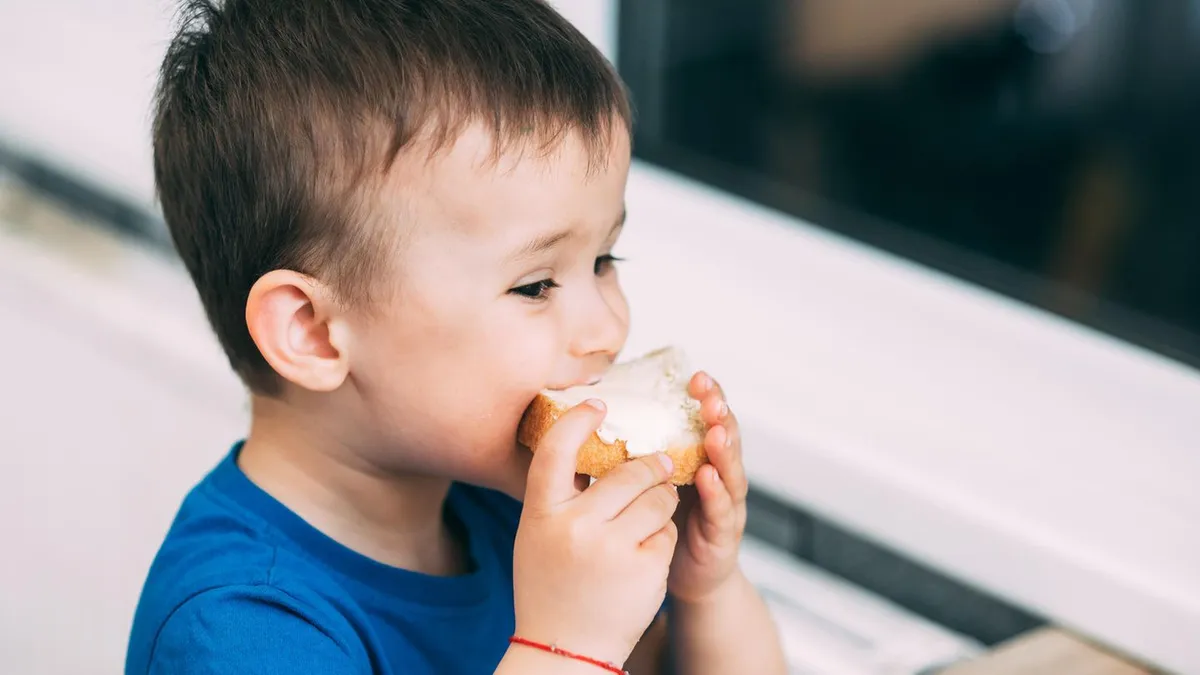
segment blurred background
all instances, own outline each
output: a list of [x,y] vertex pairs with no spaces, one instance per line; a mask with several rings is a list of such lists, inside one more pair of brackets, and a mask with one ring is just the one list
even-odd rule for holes
[[622,26],[635,36],[621,42],[620,58],[641,104],[640,149],[645,158],[968,280],[1080,320],[1194,365],[1200,362],[1200,269],[1191,264],[1200,245],[1196,214],[1200,199],[1200,138],[1194,125],[1200,108],[1200,3],[1123,0],[907,0],[903,2],[754,0],[743,2],[623,2]]
[[[635,312],[629,352],[677,342],[723,380],[743,420],[753,489],[746,565],[776,610],[796,673],[1200,673],[1200,172],[1200,2],[1185,0],[559,0],[553,3],[615,61],[635,100],[637,123],[622,274]],[[156,68],[170,36],[175,3],[164,0],[0,0],[0,347],[5,355],[0,410],[5,446],[0,461],[0,673],[118,673],[141,581],[181,498],[245,430],[245,396],[214,341],[158,216],[150,167],[149,115]],[[714,306],[727,318],[717,330],[691,329]]]

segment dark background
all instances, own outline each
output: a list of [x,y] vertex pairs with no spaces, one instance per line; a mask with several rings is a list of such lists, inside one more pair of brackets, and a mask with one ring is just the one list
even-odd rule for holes
[[638,117],[635,156],[1144,346],[1196,367],[1200,365],[1200,105],[1200,3],[1174,0],[621,0],[617,63],[632,92]]

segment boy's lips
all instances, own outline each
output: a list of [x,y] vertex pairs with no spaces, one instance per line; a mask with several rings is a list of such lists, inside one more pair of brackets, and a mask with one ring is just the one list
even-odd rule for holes
[[586,386],[593,386],[600,383],[602,381],[602,377],[598,376],[591,379],[574,383],[568,385],[562,386],[547,387],[546,389],[550,391],[564,391],[575,387]]

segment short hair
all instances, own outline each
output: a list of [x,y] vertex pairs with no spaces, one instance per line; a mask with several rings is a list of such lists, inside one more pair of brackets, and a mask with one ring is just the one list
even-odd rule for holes
[[253,392],[276,395],[281,383],[253,342],[244,316],[252,284],[272,269],[290,269],[322,279],[345,302],[369,301],[392,240],[384,227],[371,227],[371,201],[398,154],[421,142],[432,150],[454,141],[467,124],[486,124],[498,154],[515,143],[553,147],[566,132],[582,137],[594,161],[606,156],[615,129],[630,133],[631,115],[626,90],[608,60],[577,30],[542,0],[196,0],[185,2],[159,74],[153,126],[154,172],[159,199],[174,245],[193,280],[209,320],[234,370]]

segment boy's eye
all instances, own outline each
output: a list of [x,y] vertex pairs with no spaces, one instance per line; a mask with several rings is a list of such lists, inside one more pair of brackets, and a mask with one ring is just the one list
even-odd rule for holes
[[523,297],[534,299],[545,299],[548,295],[550,290],[559,287],[559,284],[552,279],[545,279],[532,283],[516,287],[510,290],[509,293]]
[[[548,298],[550,291],[561,286],[552,279],[544,279],[539,281],[512,288],[508,292],[525,298],[539,300]],[[605,274],[615,262],[623,260],[609,253],[596,258],[594,262],[594,273],[598,276]]]
[[610,269],[615,262],[624,260],[611,254],[606,254],[596,258],[594,265],[594,272],[597,276],[601,275]]

